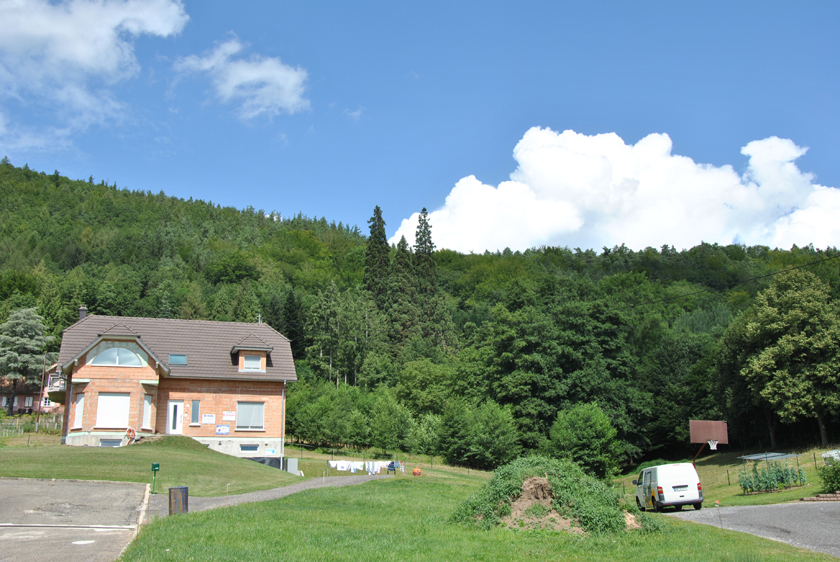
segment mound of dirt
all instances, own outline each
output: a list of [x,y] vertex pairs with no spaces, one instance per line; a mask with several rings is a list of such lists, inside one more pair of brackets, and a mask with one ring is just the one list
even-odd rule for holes
[[636,516],[628,512],[624,513],[625,518],[625,522],[628,529],[638,529],[642,528],[641,524],[637,520]]
[[502,519],[503,525],[513,528],[539,529],[544,528],[559,530],[564,530],[575,533],[584,533],[580,526],[575,526],[572,520],[564,517],[551,507],[553,498],[550,482],[546,478],[538,477],[530,477],[523,482],[521,495],[516,498],[511,504],[511,511],[510,515]]
[[490,480],[458,506],[450,517],[451,521],[489,530],[496,527],[564,529],[574,532],[612,533],[624,530],[627,526],[620,494],[603,482],[584,472],[578,464],[568,459],[558,459],[536,456],[519,458],[497,469]]

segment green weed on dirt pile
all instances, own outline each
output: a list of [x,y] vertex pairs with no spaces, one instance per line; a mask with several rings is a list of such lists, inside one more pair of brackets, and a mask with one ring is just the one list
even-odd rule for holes
[[450,519],[455,522],[475,525],[481,528],[490,529],[502,524],[502,518],[510,514],[510,503],[521,494],[523,482],[530,477],[544,477],[550,482],[553,498],[552,507],[563,516],[578,522],[583,530],[596,533],[616,532],[625,529],[625,515],[620,503],[620,495],[595,478],[586,474],[579,466],[572,461],[533,456],[518,459],[496,470],[491,480],[459,506]]

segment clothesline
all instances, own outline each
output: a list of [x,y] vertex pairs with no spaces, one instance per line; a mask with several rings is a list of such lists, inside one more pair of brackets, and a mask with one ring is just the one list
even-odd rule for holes
[[338,471],[355,473],[364,470],[371,475],[381,473],[382,469],[388,470],[392,462],[394,470],[399,470],[405,474],[405,462],[397,461],[359,461],[337,460],[330,460],[328,463],[330,467]]

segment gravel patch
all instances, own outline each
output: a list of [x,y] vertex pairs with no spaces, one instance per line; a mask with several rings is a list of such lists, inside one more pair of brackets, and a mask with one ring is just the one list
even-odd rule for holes
[[[342,476],[314,478],[283,487],[236,495],[211,497],[188,497],[188,507],[190,512],[201,511],[216,508],[278,499],[305,490],[326,487],[338,487],[361,484],[370,481],[394,477],[385,475],[358,475],[356,476]],[[169,511],[169,501],[168,494],[155,494],[149,499],[149,519],[156,516],[167,516]]]

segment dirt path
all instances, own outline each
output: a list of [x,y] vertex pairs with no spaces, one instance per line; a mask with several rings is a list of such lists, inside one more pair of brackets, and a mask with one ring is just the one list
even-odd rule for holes
[[[188,502],[189,511],[193,512],[216,508],[277,499],[305,490],[324,487],[339,487],[360,484],[374,480],[392,478],[392,476],[380,475],[359,475],[357,476],[343,476],[337,477],[315,478],[278,488],[236,495],[212,497],[189,497]],[[149,507],[149,519],[156,516],[167,516],[169,508],[167,494],[156,494],[150,498]]]

